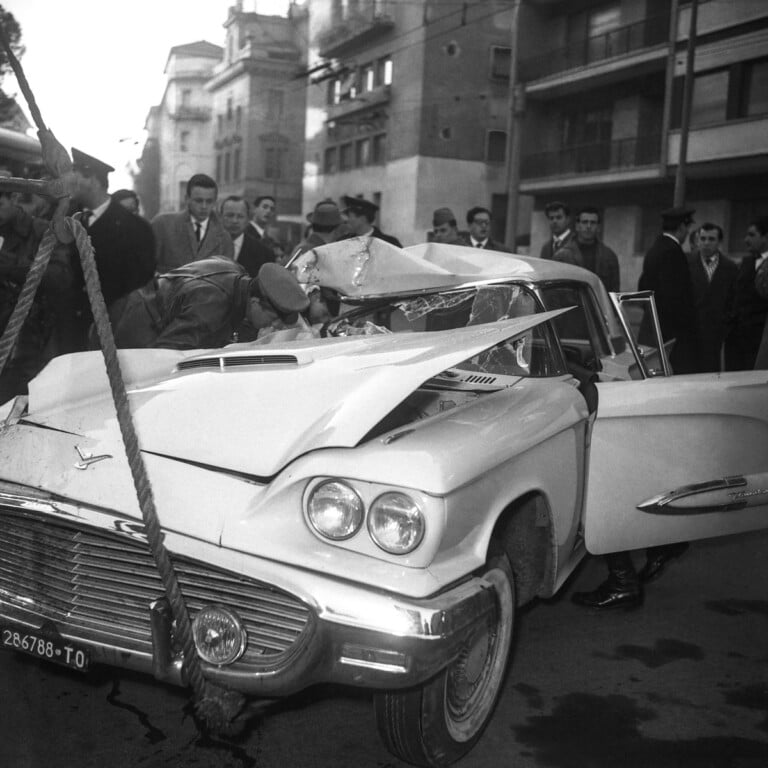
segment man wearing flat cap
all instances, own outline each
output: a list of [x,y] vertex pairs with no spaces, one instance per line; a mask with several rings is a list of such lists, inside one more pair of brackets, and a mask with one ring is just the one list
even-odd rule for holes
[[[70,175],[72,204],[80,211],[75,215],[86,229],[92,243],[103,296],[108,308],[134,290],[147,283],[153,277],[155,269],[154,238],[150,226],[144,219],[131,213],[108,194],[108,174],[114,170],[111,166],[77,149],[72,147],[73,168]],[[68,338],[59,340],[58,354],[87,349],[87,332],[92,319],[90,304],[84,288],[84,280],[78,254],[73,250],[71,259],[72,283],[67,312],[70,322],[63,322],[69,329]]]
[[153,283],[131,294],[122,315],[112,319],[118,348],[142,348],[197,349],[221,347],[233,342],[255,339],[259,330],[268,328],[276,330],[295,324],[309,305],[309,300],[292,274],[282,266],[275,263],[263,264],[256,278],[251,278],[243,267],[228,257],[216,256],[190,263],[157,277]]
[[462,237],[458,230],[457,221],[455,215],[451,209],[447,207],[443,207],[434,210],[432,223],[433,227],[432,236],[432,241],[438,243],[454,245],[468,245],[468,241]]
[[359,197],[343,196],[342,200],[344,208],[343,212],[346,217],[346,222],[350,237],[356,236],[375,237],[398,247],[402,247],[401,242],[395,237],[384,233],[373,224],[379,209],[375,203]]
[[[686,255],[681,247],[693,222],[694,209],[684,207],[678,207],[662,211],[662,231],[645,256],[638,286],[638,290],[650,290],[654,292],[661,330],[664,341],[676,339],[670,355],[670,361],[674,374],[697,373],[700,369],[698,342],[696,328],[696,311],[693,287]],[[649,326],[645,324],[641,329],[641,344],[653,341],[648,336]]]

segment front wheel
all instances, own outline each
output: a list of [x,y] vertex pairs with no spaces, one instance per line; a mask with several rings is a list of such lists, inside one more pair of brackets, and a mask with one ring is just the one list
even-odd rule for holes
[[502,686],[513,633],[515,603],[513,574],[507,556],[500,553],[489,560],[484,578],[493,584],[496,595],[496,607],[476,627],[453,662],[434,678],[413,689],[375,694],[374,703],[379,733],[390,752],[401,759],[418,766],[441,767],[453,763],[472,749],[490,720]]

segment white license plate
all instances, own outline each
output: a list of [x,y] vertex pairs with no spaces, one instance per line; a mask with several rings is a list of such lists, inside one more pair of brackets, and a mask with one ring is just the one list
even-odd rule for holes
[[90,658],[88,650],[63,638],[48,627],[37,631],[19,625],[3,624],[0,628],[0,648],[16,651],[49,661],[80,671],[85,671],[89,668]]

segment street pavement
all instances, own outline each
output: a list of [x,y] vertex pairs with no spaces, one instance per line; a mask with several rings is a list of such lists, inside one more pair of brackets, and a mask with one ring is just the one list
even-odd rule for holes
[[[594,587],[606,574],[600,559],[588,559],[557,598],[525,608],[518,616],[513,661],[499,705],[481,741],[469,755],[454,765],[462,768],[767,768],[768,754],[768,532],[698,542],[657,581],[648,586],[643,609],[595,614],[570,603],[571,592]],[[229,740],[199,734],[186,693],[141,676],[97,668],[85,676],[12,653],[0,653],[0,766],[7,768],[121,768],[125,766],[191,768],[398,768],[406,765],[388,754],[377,737],[369,693],[323,686],[299,696],[254,707],[245,731]]]

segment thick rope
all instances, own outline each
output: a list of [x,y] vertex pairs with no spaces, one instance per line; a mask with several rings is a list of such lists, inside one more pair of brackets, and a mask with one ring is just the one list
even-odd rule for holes
[[171,606],[183,652],[183,670],[195,694],[197,711],[211,730],[225,733],[244,706],[244,699],[239,693],[227,690],[206,681],[202,674],[200,660],[193,642],[190,619],[171,560],[163,543],[164,535],[160,527],[152,491],[133,422],[108,313],[102,294],[91,241],[80,222],[68,219],[80,256],[86,288],[93,312],[95,326],[100,340],[118,420],[142,514],[150,547]]
[[[176,624],[176,633],[183,650],[183,671],[194,692],[196,712],[211,731],[225,733],[234,729],[234,719],[244,707],[243,695],[212,684],[204,679],[199,658],[194,644],[189,616],[170,557],[165,547],[152,492],[135,431],[109,319],[101,288],[92,245],[83,226],[70,218],[63,218],[69,196],[63,186],[51,193],[59,199],[51,228],[44,235],[6,328],[0,340],[0,373],[9,358],[31,306],[57,240],[65,242],[74,236],[81,261],[86,287],[103,353],[114,404],[152,554],[158,569]],[[22,67],[12,50],[4,27],[0,23],[0,39],[37,127],[45,165],[56,180],[62,179],[72,167],[69,155],[46,126]],[[40,182],[32,182],[28,191],[39,191],[32,187]]]
[[50,227],[45,233],[41,241],[34,259],[29,269],[25,282],[0,340],[0,372],[2,372],[12,352],[19,334],[32,306],[38,288],[49,262],[52,253],[57,244],[57,238]]

